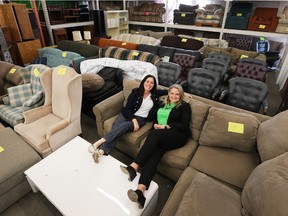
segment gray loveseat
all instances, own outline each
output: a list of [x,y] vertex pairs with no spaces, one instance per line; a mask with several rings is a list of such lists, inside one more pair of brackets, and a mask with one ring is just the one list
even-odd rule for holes
[[[252,190],[246,189],[246,205],[242,209],[241,198],[241,191],[246,187],[253,185],[251,181],[247,183],[250,175],[262,162],[288,151],[287,141],[288,137],[284,131],[288,116],[287,112],[273,118],[243,110],[217,102],[192,95],[188,100],[191,105],[192,111],[191,126],[192,136],[184,147],[167,152],[163,157],[158,167],[158,172],[177,182],[176,186],[162,212],[162,216],[171,215],[239,215],[253,215],[257,215],[252,210],[257,207],[257,198],[250,202],[247,197],[258,197],[265,194],[260,187],[257,194],[247,195]],[[124,80],[124,90],[94,106],[93,110],[96,117],[97,132],[101,136],[110,130],[116,115],[120,112],[131,90],[139,85],[136,81]],[[115,148],[133,157],[137,154],[143,144],[152,124],[148,123],[138,131],[122,136]],[[282,201],[286,201],[282,195],[280,200],[275,201],[274,210],[283,205]],[[286,190],[288,183],[288,172],[285,168],[283,184]],[[277,150],[270,150],[271,144],[275,144]],[[258,179],[259,183],[267,176],[263,175]],[[286,154],[286,165],[288,160]],[[196,186],[199,190],[194,190]],[[198,211],[198,207],[203,209]],[[200,186],[196,185],[200,182]]]

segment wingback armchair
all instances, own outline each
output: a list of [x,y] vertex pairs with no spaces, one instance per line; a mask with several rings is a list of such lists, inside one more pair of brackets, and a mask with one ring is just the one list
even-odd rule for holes
[[82,90],[82,81],[81,76],[72,68],[62,65],[55,68],[51,69],[41,76],[41,81],[43,85],[45,93],[45,102],[43,106],[33,109],[23,113],[26,122],[18,124],[13,129],[19,134],[43,157],[45,157],[81,133],[80,116],[81,112]]
[[248,30],[263,31],[273,32],[275,31],[278,24],[279,18],[277,15],[278,11],[278,8],[265,8],[259,7],[255,9],[254,15],[250,17],[249,21]]
[[226,24],[225,23],[225,28],[234,29],[241,29],[246,30],[248,25],[249,19],[251,15],[252,9],[252,3],[235,2],[236,3],[233,3],[231,8],[227,15]]
[[288,33],[288,6],[286,6],[283,11],[283,12],[280,17],[278,25],[276,29],[276,32],[283,33]]

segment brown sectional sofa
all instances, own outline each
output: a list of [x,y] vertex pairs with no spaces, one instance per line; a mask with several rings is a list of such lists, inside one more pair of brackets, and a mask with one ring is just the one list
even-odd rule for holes
[[[241,192],[247,185],[247,180],[253,171],[262,162],[267,160],[268,156],[263,157],[263,152],[267,152],[266,148],[271,148],[271,143],[278,145],[280,150],[268,158],[272,158],[282,153],[288,151],[288,146],[284,144],[288,137],[284,131],[284,125],[288,118],[288,112],[284,113],[275,122],[274,118],[236,108],[214,101],[196,96],[187,94],[188,101],[191,105],[192,113],[191,126],[192,136],[184,147],[167,152],[162,159],[158,167],[158,172],[175,181],[178,181],[167,203],[162,212],[163,215],[241,215]],[[124,90],[94,106],[93,110],[96,117],[97,133],[101,136],[110,130],[116,116],[121,110],[131,90],[139,85],[137,81],[124,80]],[[117,149],[133,157],[137,154],[144,142],[152,123],[148,123],[138,131],[127,134],[121,137],[116,146]],[[197,198],[196,192],[202,193],[204,209],[208,211],[201,211],[191,214],[191,208],[194,208],[193,198]],[[199,179],[203,184],[199,186],[199,191],[192,191]],[[222,204],[224,211],[219,214],[213,214],[213,210],[221,212]],[[264,143],[265,148],[259,149],[259,142]],[[288,184],[287,177],[285,181],[286,187]],[[228,200],[228,207],[224,202]],[[231,211],[238,211],[232,214]],[[273,136],[273,141],[269,138]],[[285,175],[288,176],[287,170]],[[214,200],[217,204],[212,202]]]

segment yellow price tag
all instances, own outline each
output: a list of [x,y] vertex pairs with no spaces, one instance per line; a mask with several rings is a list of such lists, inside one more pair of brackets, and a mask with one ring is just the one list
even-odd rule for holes
[[265,29],[267,27],[264,25],[259,25],[259,29]]
[[181,42],[187,42],[187,39],[186,38],[182,38]]
[[57,72],[58,76],[64,76],[66,73],[66,68],[58,68],[58,71]]
[[9,72],[10,74],[14,74],[17,69],[15,68],[11,68]]
[[242,13],[237,13],[236,16],[242,16]]
[[183,13],[182,12],[181,17],[186,17],[186,15],[187,14]]
[[67,57],[67,52],[62,52],[62,57],[65,58]]
[[288,32],[288,27],[284,30],[287,32]]
[[197,38],[197,37],[194,39],[201,41],[201,38]]
[[1,145],[0,148],[0,153],[4,151],[4,149]]
[[39,70],[37,69],[39,68],[35,68],[33,72],[35,77],[38,77],[40,74]]
[[139,34],[139,31],[136,31],[138,32],[136,32],[134,33]]
[[126,45],[128,44],[124,42],[123,44],[122,42],[122,45]]
[[240,123],[230,122],[228,122],[228,132],[243,134],[244,132],[244,124]]
[[140,54],[138,52],[134,52],[133,51],[132,56],[138,56]]
[[246,55],[241,55],[240,58],[248,58],[250,56]]
[[206,19],[207,18],[208,19],[212,19],[212,15],[207,15]]

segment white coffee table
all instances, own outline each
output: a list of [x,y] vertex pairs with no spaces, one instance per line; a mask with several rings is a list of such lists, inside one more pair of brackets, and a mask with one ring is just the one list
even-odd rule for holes
[[92,215],[103,216],[140,215],[151,215],[155,209],[158,199],[158,186],[155,182],[151,182],[149,190],[145,192],[146,201],[143,209],[139,209],[137,204],[130,201],[127,195],[128,189],[136,189],[139,177],[139,173],[132,183],[128,181],[128,176],[122,173],[119,167],[122,163],[111,156],[104,156],[100,158],[100,163],[96,165],[88,149],[91,144],[78,136],[24,172],[34,192],[41,191],[46,197],[63,215],[72,216],[87,216]]

